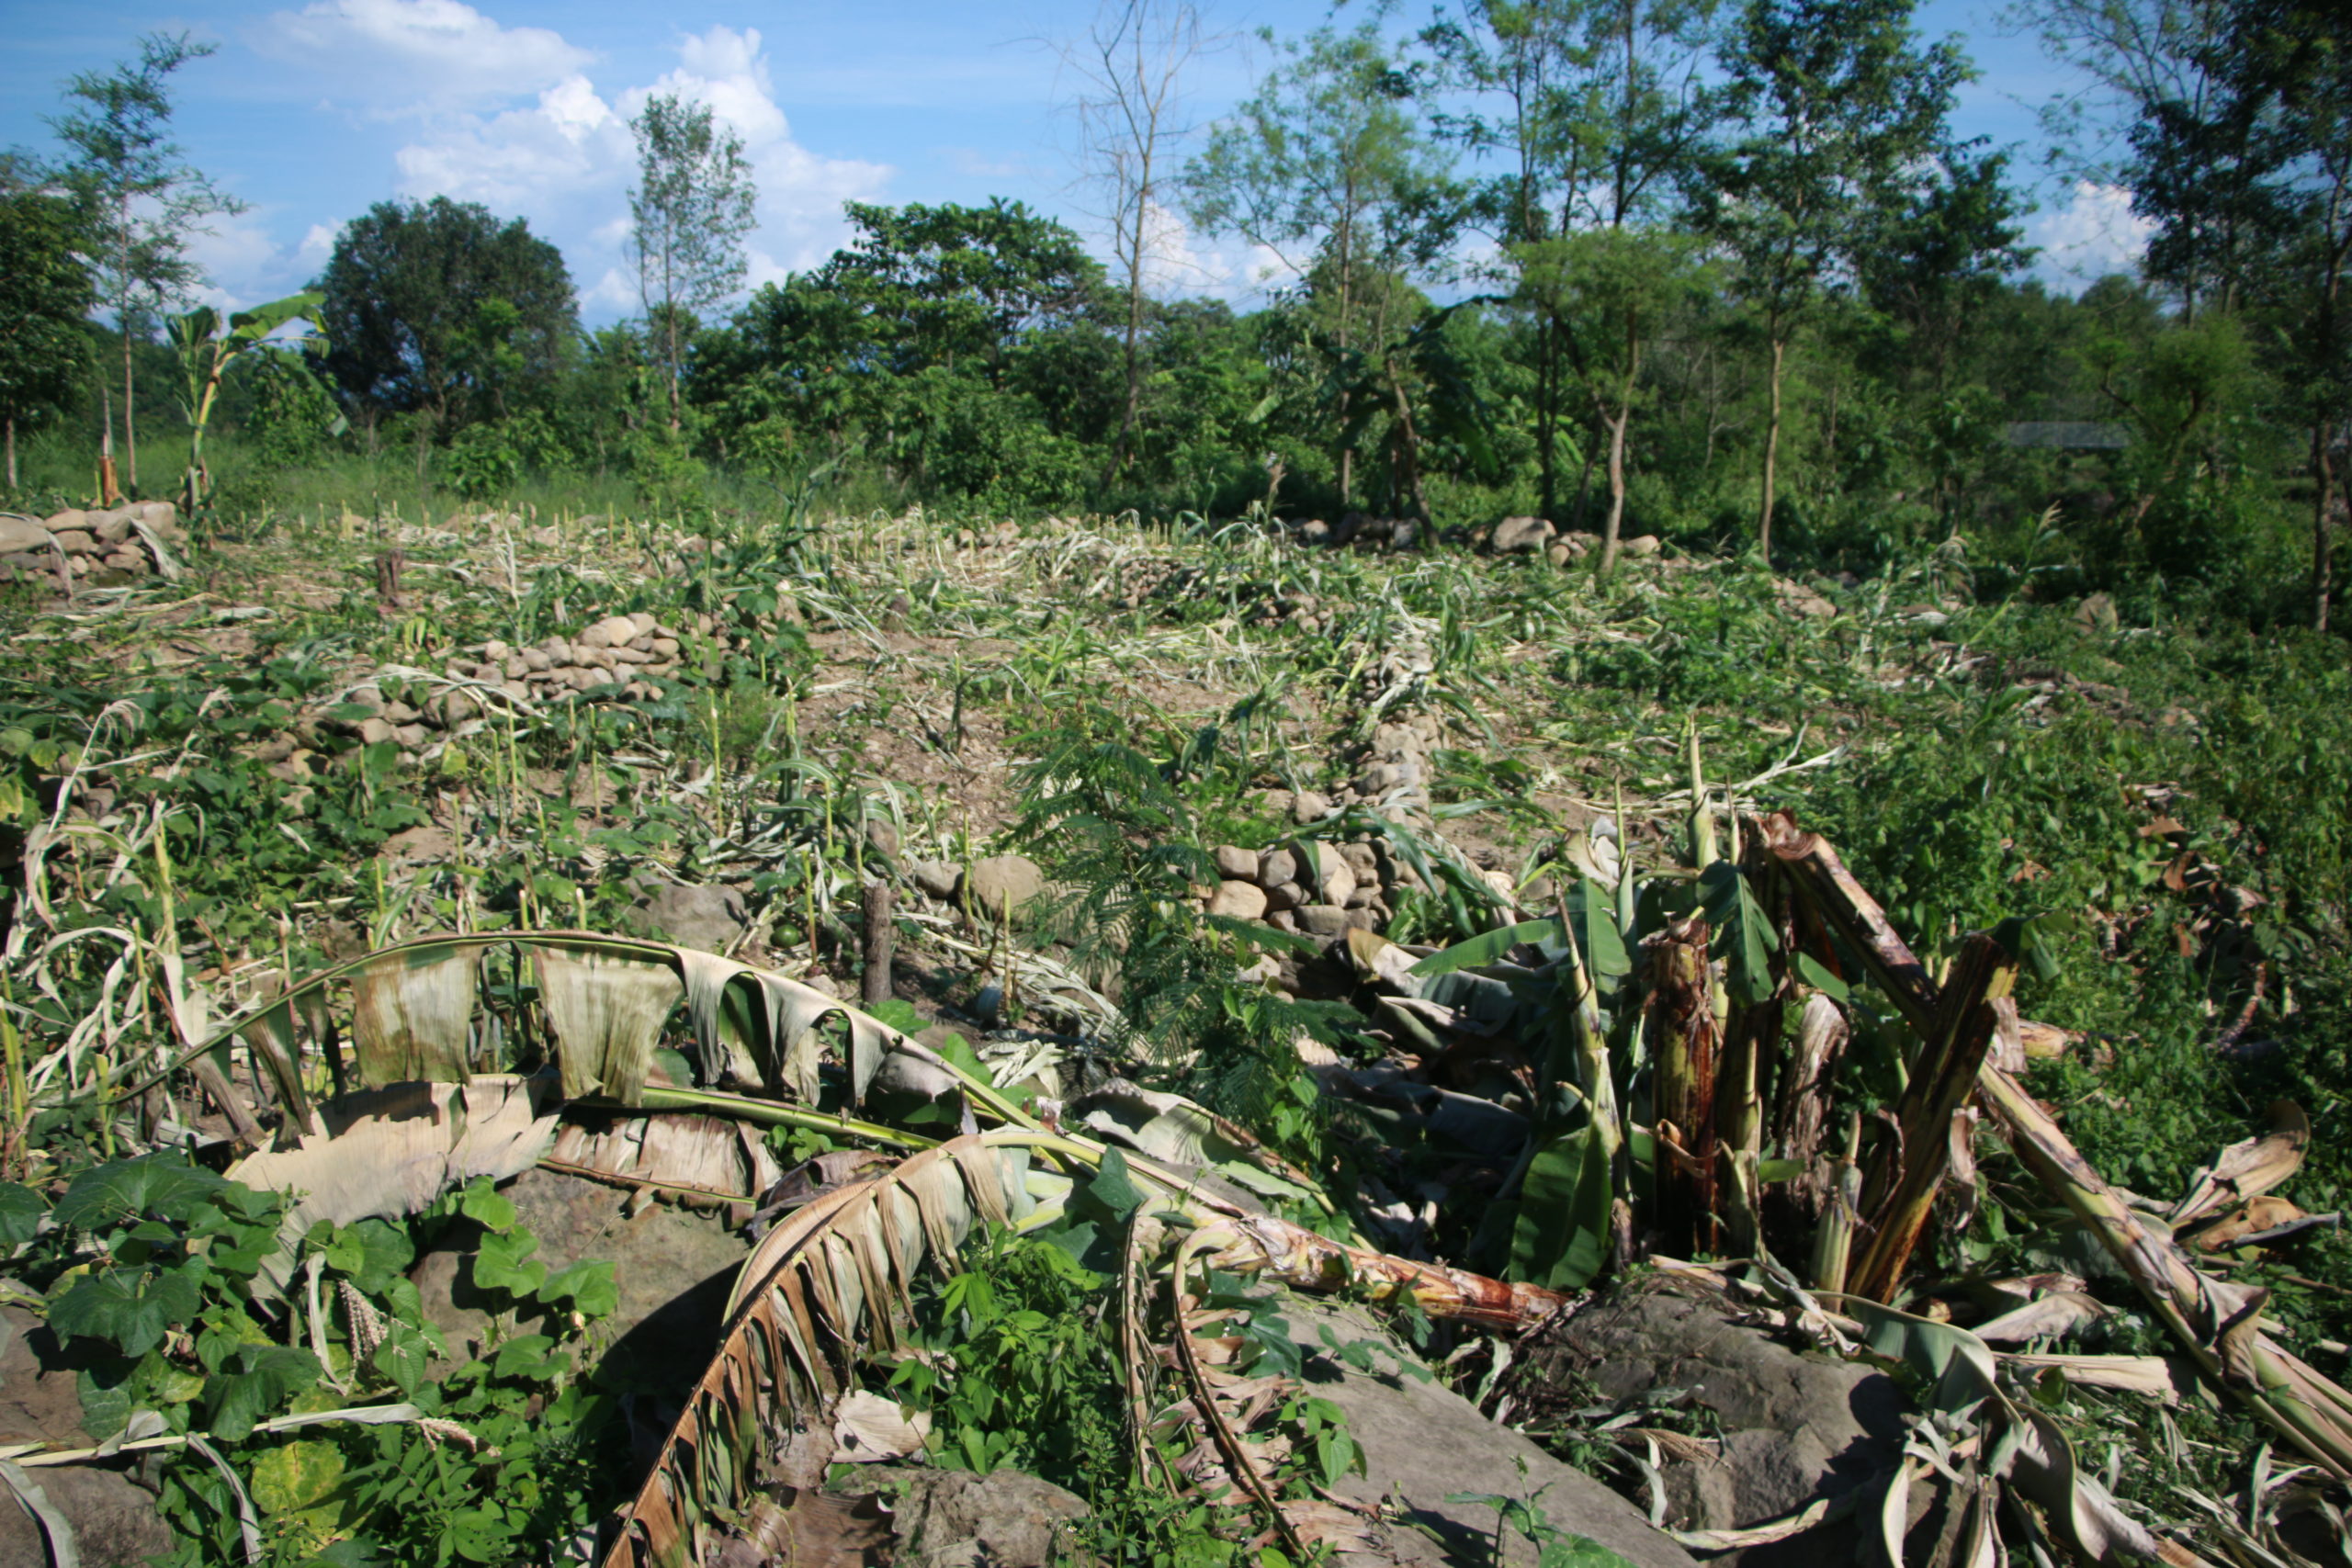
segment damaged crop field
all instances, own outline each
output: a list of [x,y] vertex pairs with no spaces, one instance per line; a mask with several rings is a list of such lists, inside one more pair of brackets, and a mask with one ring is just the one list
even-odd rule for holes
[[1597,577],[1583,541],[1274,525],[822,512],[803,502],[708,523],[466,510],[434,524],[315,508],[184,532],[168,508],[36,521],[51,567],[0,588],[0,1559],[92,1563],[1182,1564],[2344,1563],[2352,1459],[2348,891],[2352,698],[2339,643],[2045,592],[1951,548],[1804,579],[1642,539]]

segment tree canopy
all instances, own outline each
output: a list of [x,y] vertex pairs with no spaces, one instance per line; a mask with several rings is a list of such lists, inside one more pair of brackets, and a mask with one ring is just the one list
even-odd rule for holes
[[345,398],[368,414],[421,413],[451,427],[521,411],[551,393],[577,333],[575,293],[561,253],[517,219],[502,222],[481,205],[435,198],[421,203],[380,202],[342,231],[325,270],[311,287],[323,296],[319,324],[330,344],[324,368]]

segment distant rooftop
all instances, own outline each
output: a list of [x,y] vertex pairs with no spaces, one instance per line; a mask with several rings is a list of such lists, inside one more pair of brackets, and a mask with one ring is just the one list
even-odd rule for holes
[[2013,447],[2035,447],[2074,450],[2121,450],[2130,445],[2130,427],[2120,423],[2079,421],[2012,422],[2006,429],[2007,443]]

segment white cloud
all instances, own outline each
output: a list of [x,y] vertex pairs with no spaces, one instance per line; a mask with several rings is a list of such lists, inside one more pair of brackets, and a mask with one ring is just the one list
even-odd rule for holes
[[1212,297],[1236,302],[1296,279],[1297,274],[1276,251],[1238,239],[1210,240],[1195,233],[1179,212],[1154,202],[1147,212],[1144,274],[1147,289],[1159,295]]
[[394,113],[487,106],[541,90],[583,70],[595,58],[551,29],[535,27],[505,28],[460,0],[317,0],[299,12],[277,12],[247,33],[255,52],[291,64],[334,88],[340,99]]
[[2082,284],[2109,274],[2135,272],[2155,226],[2152,220],[2132,214],[2128,187],[2081,181],[2072,186],[2066,206],[2037,212],[2026,224],[2025,242],[2041,249],[2035,268],[2052,282]]
[[305,250],[288,253],[278,246],[265,215],[250,210],[241,214],[211,220],[208,231],[191,235],[187,254],[208,281],[197,293],[198,302],[232,312],[298,291],[325,261],[324,251],[312,260]]
[[657,93],[703,103],[742,138],[757,190],[757,227],[747,246],[751,287],[818,265],[848,235],[841,204],[880,196],[892,172],[886,164],[819,155],[797,142],[775,94],[759,31],[718,27],[678,40],[679,65],[652,81],[602,94],[584,73],[573,73],[537,89],[537,103],[485,114],[443,115],[395,154],[402,195],[480,201],[503,216],[520,216],[565,244],[575,276],[584,280],[582,300],[591,310],[632,311],[639,306],[635,282],[621,262],[628,228],[627,193],[636,175],[636,150],[628,121]]
[[540,91],[537,105],[484,118],[466,116],[437,128],[424,139],[401,147],[395,154],[401,193],[413,197],[443,196],[482,203],[503,215],[520,214],[537,219],[552,218],[571,196],[614,183],[614,175],[624,175],[633,157],[628,129],[583,76],[574,75]]

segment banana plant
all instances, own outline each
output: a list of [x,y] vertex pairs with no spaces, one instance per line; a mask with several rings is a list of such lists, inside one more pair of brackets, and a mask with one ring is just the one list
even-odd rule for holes
[[[323,353],[327,341],[313,322],[323,295],[305,291],[226,317],[208,305],[172,319],[167,325],[172,344],[180,360],[187,389],[178,400],[190,429],[190,454],[182,491],[184,508],[192,513],[206,502],[212,487],[204,446],[226,374],[240,359],[258,352],[286,352],[297,356]],[[295,321],[304,321],[306,330],[299,336],[281,338],[275,335]],[[330,434],[340,434],[348,423],[338,412],[330,423]]]

